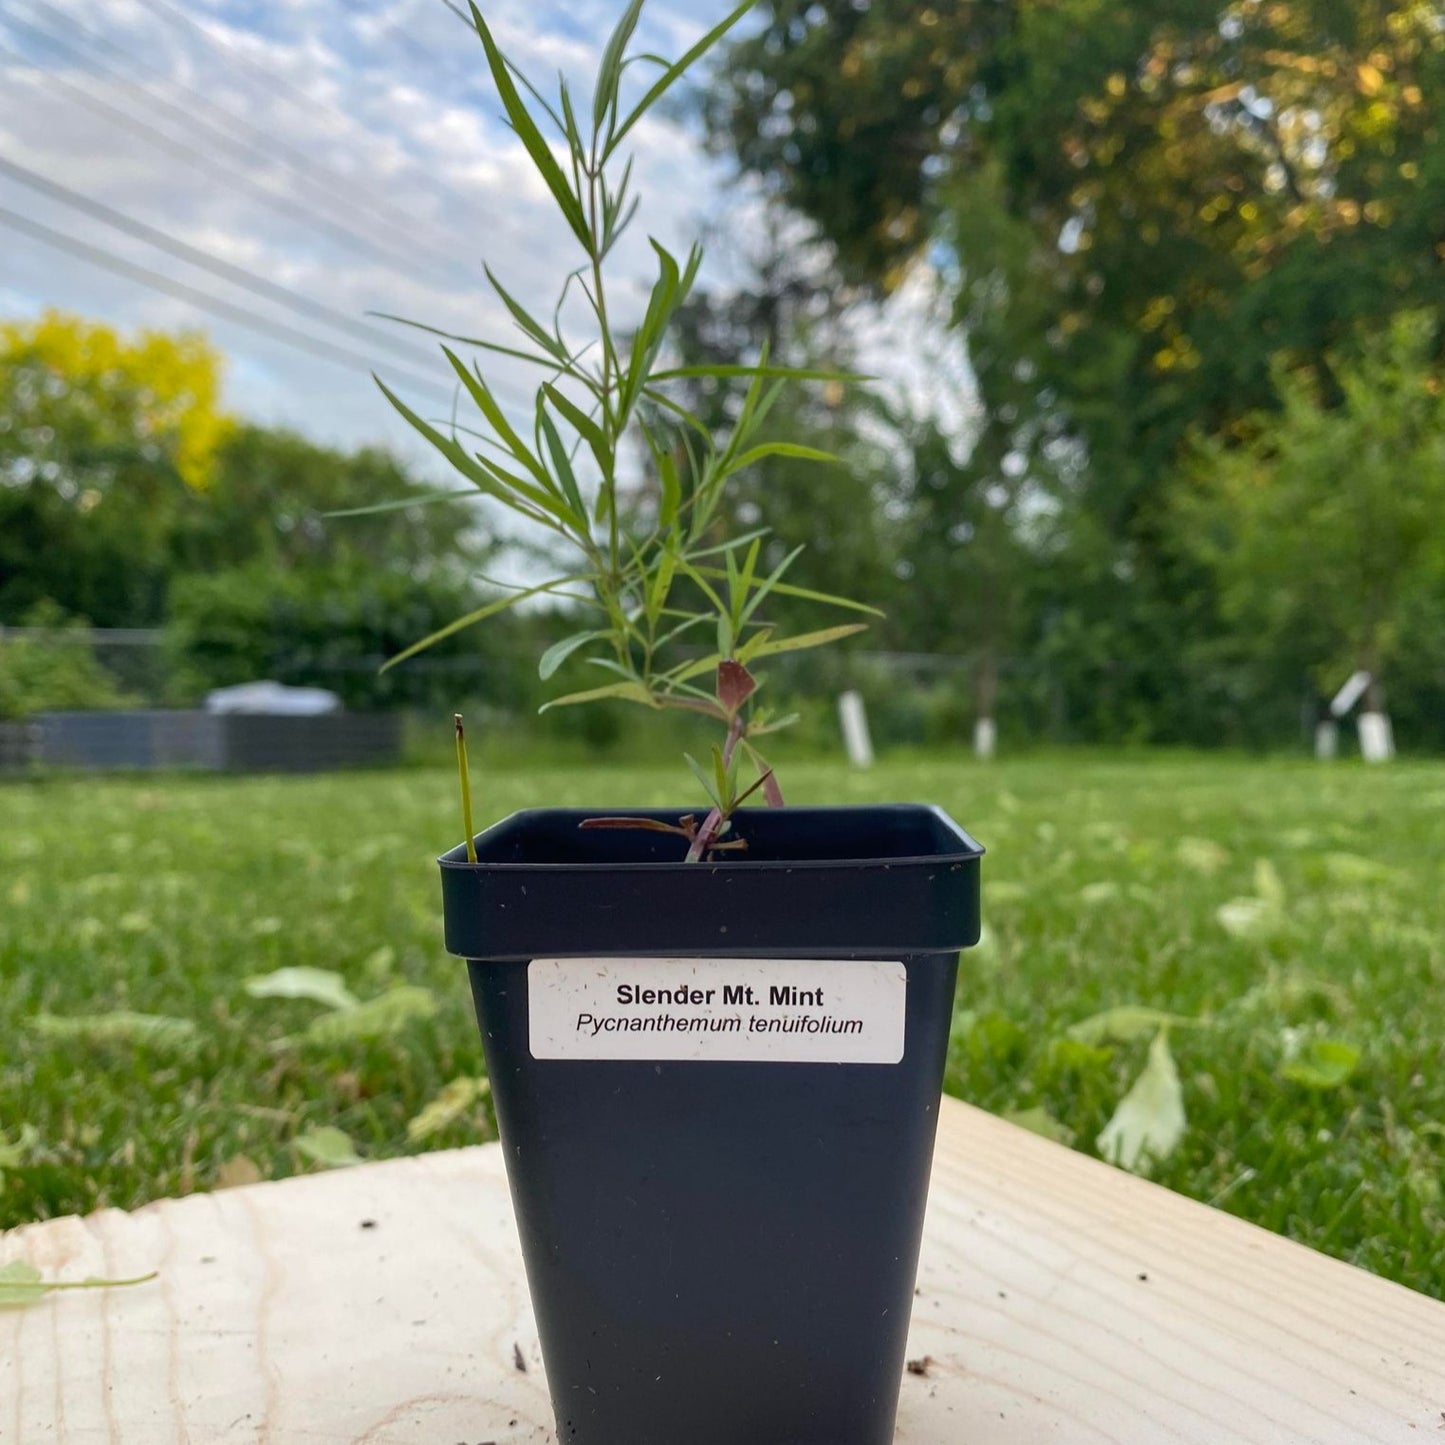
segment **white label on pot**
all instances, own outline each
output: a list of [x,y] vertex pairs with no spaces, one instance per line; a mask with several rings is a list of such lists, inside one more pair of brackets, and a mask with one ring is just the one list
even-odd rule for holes
[[895,1064],[904,1057],[907,973],[901,962],[672,958],[535,959],[529,965],[530,1050],[537,1059],[738,1061]]

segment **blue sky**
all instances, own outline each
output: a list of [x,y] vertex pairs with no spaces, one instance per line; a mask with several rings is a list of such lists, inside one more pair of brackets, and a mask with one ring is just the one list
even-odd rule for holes
[[[337,443],[389,442],[420,461],[421,446],[392,414],[365,373],[371,362],[428,415],[446,411],[446,367],[424,336],[365,320],[368,311],[392,312],[466,334],[495,335],[510,324],[482,278],[483,259],[525,304],[550,307],[558,280],[575,264],[574,246],[515,138],[501,123],[478,40],[437,0],[23,0],[5,0],[0,16],[0,209],[51,233],[43,239],[0,223],[0,315],[28,315],[50,305],[129,326],[205,326],[227,357],[227,402],[235,411]],[[623,313],[640,314],[653,268],[647,233],[680,250],[710,221],[736,246],[757,232],[758,202],[704,155],[684,122],[659,114],[632,132],[643,217],[615,256],[612,291]],[[560,67],[585,91],[623,0],[491,0],[485,13],[503,48],[547,90]],[[971,385],[962,351],[926,323],[927,296],[907,293],[885,315],[858,318],[864,362],[893,375],[966,433]],[[259,316],[326,352],[323,357],[215,314],[58,247],[55,234]],[[726,0],[649,0],[638,34],[639,47],[676,56],[728,11]],[[303,314],[115,228],[116,213],[305,298]],[[531,377],[494,372],[499,391],[520,397]],[[727,280],[728,256],[714,249],[705,277]],[[83,197],[91,212],[78,211],[54,186]],[[19,178],[25,173],[51,183],[49,194]]]

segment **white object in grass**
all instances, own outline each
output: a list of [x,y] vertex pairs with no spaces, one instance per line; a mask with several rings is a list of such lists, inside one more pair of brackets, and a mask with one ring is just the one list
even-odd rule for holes
[[984,760],[991,759],[995,754],[997,737],[996,724],[991,717],[981,717],[976,720],[974,731],[974,750],[977,757]]
[[862,695],[855,690],[849,690],[840,695],[838,702],[839,716],[849,761],[856,767],[870,767],[875,759]]
[[1389,718],[1384,712],[1361,712],[1358,719],[1358,728],[1361,754],[1365,761],[1373,763],[1386,762],[1394,756],[1394,746],[1392,728]]
[[1330,704],[1330,713],[1337,718],[1343,717],[1354,707],[1369,685],[1372,677],[1368,671],[1358,670],[1342,686]]

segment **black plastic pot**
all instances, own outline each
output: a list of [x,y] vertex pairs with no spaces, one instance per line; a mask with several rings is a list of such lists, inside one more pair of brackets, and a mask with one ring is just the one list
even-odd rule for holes
[[[750,850],[723,863],[683,864],[676,839],[648,831],[580,831],[581,810],[520,812],[478,836],[476,865],[458,848],[441,858],[447,948],[468,962],[560,1440],[578,1445],[882,1445],[892,1440],[960,950],[979,939],[979,846],[938,809],[904,806],[749,811],[738,820]],[[678,980],[679,1006],[624,1006],[624,981]],[[730,1019],[745,1021],[731,1038],[691,1037],[697,1018]],[[671,1032],[632,1033],[636,1019],[665,1019]],[[617,1034],[598,1032],[597,1019],[619,1019]],[[623,1050],[632,1057],[578,1057],[590,1051]],[[876,985],[880,1006],[856,1001]],[[674,822],[679,812],[632,814]]]

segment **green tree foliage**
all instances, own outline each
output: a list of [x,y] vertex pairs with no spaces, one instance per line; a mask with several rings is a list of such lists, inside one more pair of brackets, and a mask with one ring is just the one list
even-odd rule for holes
[[771,0],[762,32],[735,45],[711,112],[714,130],[749,170],[767,178],[835,242],[847,273],[887,290],[940,234],[958,248],[965,276],[977,273],[969,242],[980,197],[970,182],[986,172],[995,192],[989,203],[1026,226],[1036,268],[1041,381],[1054,384],[1086,442],[1096,471],[1133,506],[1152,489],[1191,424],[1215,431],[1273,399],[1269,356],[1284,350],[1314,365],[1332,402],[1327,358],[1359,323],[1403,304],[1440,304],[1443,290],[1438,213],[1445,168],[1438,130],[1445,98],[1445,42],[1436,7],[1415,1],[1299,0],[1101,4],[1096,0],[918,6],[910,0]]
[[219,408],[220,360],[208,342],[194,334],[141,333],[128,339],[109,327],[52,312],[33,322],[0,324],[0,622],[16,623],[38,603],[52,599],[66,612],[88,616],[97,626],[136,626],[160,620],[169,568],[168,541],[177,509],[185,495],[204,489],[229,424]]
[[1235,446],[1208,439],[1200,444],[1195,482],[1178,502],[1182,528],[1219,581],[1226,614],[1236,625],[1318,660],[1320,687],[1331,689],[1357,667],[1377,678],[1374,706],[1383,704],[1377,684],[1405,654],[1430,647],[1440,628],[1426,620],[1445,598],[1445,386],[1432,359],[1432,317],[1406,316],[1358,357],[1331,363],[1332,379],[1344,398],[1339,406],[1325,406],[1318,378],[1307,372],[1281,373],[1277,380],[1283,411],[1248,418],[1246,440]]
[[[262,562],[289,570],[355,563],[394,570],[426,571],[443,565],[453,577],[465,575],[483,563],[491,551],[474,499],[438,502],[392,453],[368,446],[350,453],[322,446],[296,433],[243,423],[236,425],[216,452],[206,490],[184,497],[177,516],[172,551],[176,571],[206,573]],[[417,499],[418,506],[403,507],[407,498]],[[365,515],[332,515],[356,511]]]
[[322,686],[338,693],[349,708],[360,709],[406,705],[446,707],[454,704],[459,689],[509,707],[532,696],[531,668],[519,660],[519,650],[533,639],[523,624],[498,626],[481,647],[472,639],[452,636],[411,669],[381,670],[412,642],[478,602],[478,592],[469,583],[440,577],[418,577],[399,567],[377,568],[355,558],[284,569],[266,558],[215,573],[193,572],[176,578],[164,638],[181,697],[193,697],[210,689],[268,677],[285,684]]
[[1168,501],[1169,484],[1196,433],[1235,446],[1256,435],[1259,413],[1283,406],[1279,377],[1304,372],[1325,410],[1346,402],[1341,372],[1401,308],[1436,316],[1427,347],[1441,355],[1445,269],[1439,221],[1445,174],[1439,127],[1445,98],[1445,37],[1437,7],[1408,0],[1277,0],[1099,5],[1098,0],[915,4],[908,0],[769,0],[760,31],[733,44],[707,110],[714,142],[817,225],[848,280],[887,294],[921,261],[949,279],[979,378],[983,452],[1025,451],[1031,476],[1058,504],[1046,570],[1036,574],[1025,640],[1057,713],[1089,732],[1161,739],[1281,736],[1322,641],[1243,632]]

